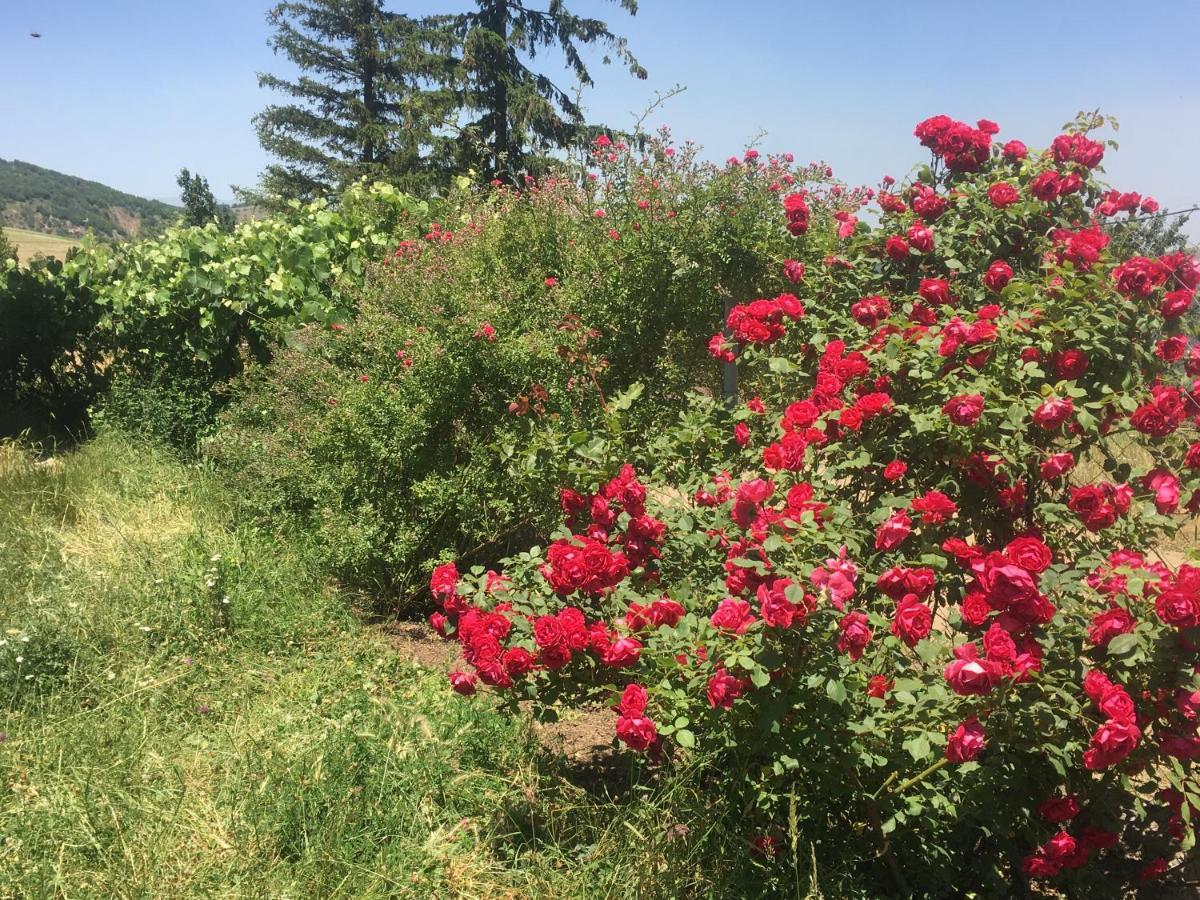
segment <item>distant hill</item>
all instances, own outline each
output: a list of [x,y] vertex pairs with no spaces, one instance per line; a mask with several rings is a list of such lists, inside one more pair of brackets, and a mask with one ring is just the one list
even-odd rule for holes
[[21,161],[0,159],[0,225],[71,236],[81,236],[91,229],[100,237],[119,239],[152,233],[174,220],[180,210],[175,206],[118,191],[100,183],[64,174]]

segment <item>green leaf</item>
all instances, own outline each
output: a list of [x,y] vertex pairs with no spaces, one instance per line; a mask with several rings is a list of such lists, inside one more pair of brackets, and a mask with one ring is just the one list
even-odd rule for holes
[[836,703],[843,704],[848,696],[843,682],[839,680],[831,679],[826,683],[826,693],[828,697]]
[[904,742],[903,746],[912,756],[914,760],[918,762],[930,756],[932,751],[930,743],[926,736],[922,734],[909,740]]
[[692,731],[685,728],[677,730],[675,734],[675,739],[680,746],[687,748],[693,748],[695,745],[695,737]]
[[1111,656],[1119,656],[1125,654],[1137,646],[1137,637],[1134,633],[1119,634],[1111,640],[1107,647],[1107,653]]

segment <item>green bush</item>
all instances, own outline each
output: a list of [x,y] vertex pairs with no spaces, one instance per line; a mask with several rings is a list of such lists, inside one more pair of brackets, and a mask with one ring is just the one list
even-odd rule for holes
[[92,303],[88,289],[62,272],[63,264],[56,260],[38,260],[29,268],[20,268],[14,259],[0,260],[0,394],[0,435],[12,435],[29,428],[42,435],[76,431],[84,421],[86,409],[107,384],[110,345],[99,327],[100,309]]
[[361,279],[367,263],[405,234],[415,234],[429,212],[426,204],[383,184],[354,186],[334,209],[323,203],[295,205],[286,214],[244,223],[230,234],[213,224],[202,227],[172,227],[155,239],[112,245],[87,242],[64,263],[46,262],[22,269],[13,260],[0,269],[0,311],[6,324],[0,343],[0,400],[10,413],[9,433],[30,425],[45,431],[45,422],[77,427],[115,375],[120,389],[108,405],[110,414],[134,431],[161,437],[178,446],[190,446],[217,409],[222,383],[241,371],[249,357],[264,362],[298,325],[312,321],[331,322],[352,315],[352,300],[342,288]]
[[[604,177],[597,180],[549,179],[520,193],[500,188],[461,200],[420,240],[403,242],[389,259],[372,269],[355,299],[357,317],[344,326],[311,327],[268,367],[258,367],[235,387],[237,397],[208,451],[240,481],[258,516],[315,530],[328,564],[347,582],[370,590],[408,591],[422,585],[426,563],[451,554],[485,564],[547,527],[556,501],[538,474],[551,445],[589,452],[578,439],[622,393],[641,381],[654,384],[637,407],[633,429],[676,407],[692,388],[719,391],[719,367],[706,355],[704,340],[722,320],[727,295],[779,286],[788,237],[777,225],[779,184],[824,176],[824,170],[793,171],[784,159],[720,168],[696,162],[691,151],[674,154],[660,138],[644,156],[621,150],[596,154]],[[535,433],[542,452],[531,456],[526,449]]]

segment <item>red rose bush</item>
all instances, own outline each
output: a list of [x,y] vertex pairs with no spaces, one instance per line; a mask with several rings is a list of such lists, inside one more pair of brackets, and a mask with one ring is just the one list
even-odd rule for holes
[[[661,769],[701,758],[752,842],[793,829],[823,848],[858,856],[881,890],[1003,890],[1016,879],[1093,881],[1166,877],[1195,843],[1191,811],[1200,804],[1193,763],[1200,753],[1200,568],[1156,550],[1200,509],[1200,345],[1185,331],[1200,264],[1183,254],[1113,258],[1107,220],[1155,204],[1108,190],[1095,175],[1108,147],[1080,127],[1055,138],[1046,152],[994,139],[999,126],[934,116],[915,129],[932,158],[908,185],[840,191],[794,183],[779,194],[779,223],[794,243],[768,296],[740,298],[708,345],[713,356],[737,367],[744,403],[729,409],[700,397],[675,426],[641,440],[620,433],[620,403],[614,403],[609,430],[546,475],[562,479],[563,528],[549,543],[506,561],[504,575],[443,565],[433,574],[434,628],[462,646],[463,666],[450,676],[453,689],[470,695],[481,682],[511,701],[533,699],[536,711],[591,704],[611,711],[616,745]],[[874,225],[855,214],[875,205]]]

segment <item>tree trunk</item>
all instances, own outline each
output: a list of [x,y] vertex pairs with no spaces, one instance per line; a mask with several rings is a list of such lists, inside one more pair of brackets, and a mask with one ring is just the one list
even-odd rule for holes
[[508,121],[507,72],[506,60],[508,4],[505,0],[499,0],[495,6],[491,29],[498,37],[498,57],[493,68],[495,75],[492,94],[493,114],[495,118],[494,155],[493,165],[497,174],[508,169],[509,144]]
[[376,150],[373,131],[378,111],[378,104],[375,88],[375,81],[377,70],[378,45],[373,30],[373,9],[369,0],[365,0],[360,6],[358,44],[357,50],[362,60],[362,94],[366,117],[365,128],[362,144],[362,162],[370,164],[376,160]]

